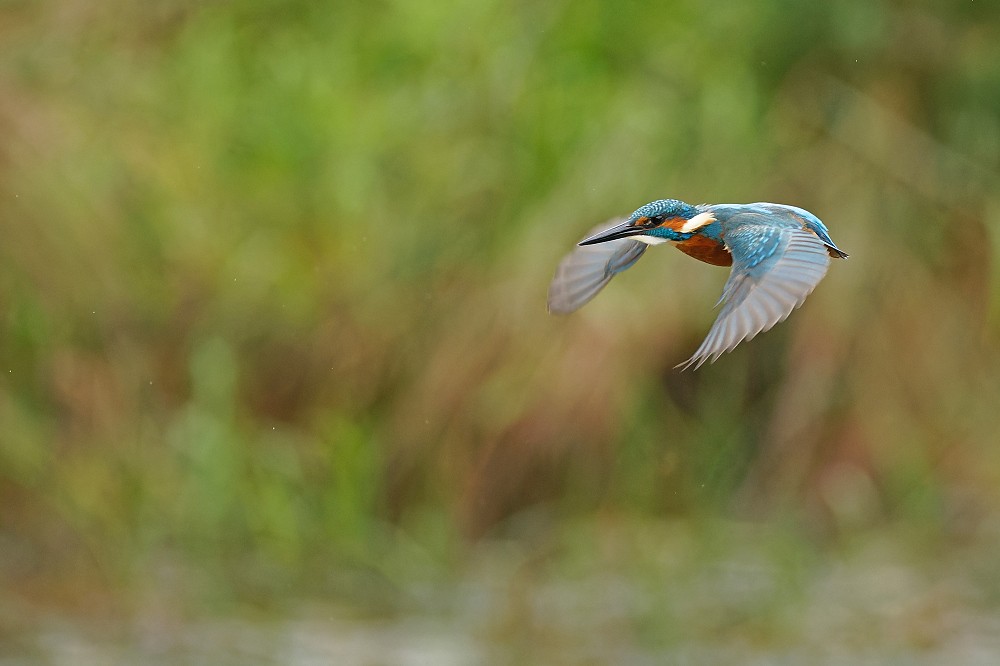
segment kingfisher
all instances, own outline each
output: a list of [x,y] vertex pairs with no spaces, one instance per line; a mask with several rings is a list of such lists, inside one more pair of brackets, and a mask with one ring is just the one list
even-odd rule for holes
[[723,305],[705,340],[689,359],[675,367],[684,369],[714,361],[722,354],[780,322],[801,305],[825,275],[830,257],[847,259],[848,255],[837,247],[825,226],[814,214],[794,206],[771,203],[691,205],[676,199],[661,199],[640,207],[626,219],[612,219],[578,243],[578,247],[561,261],[548,290],[548,310],[554,314],[570,314],[592,299],[614,276],[633,266],[649,246],[668,242],[689,256],[709,264],[733,267],[716,306]]

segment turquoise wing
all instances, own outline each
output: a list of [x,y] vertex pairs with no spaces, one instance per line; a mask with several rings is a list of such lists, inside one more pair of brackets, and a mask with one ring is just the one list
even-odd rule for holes
[[825,275],[829,262],[826,243],[814,233],[798,226],[779,226],[755,222],[739,224],[727,230],[723,239],[733,256],[732,272],[724,287],[720,302],[724,304],[707,337],[692,357],[677,367],[698,367],[707,361],[714,362],[720,355],[733,349],[743,340],[748,340],[785,319],[795,308],[799,307]]
[[[642,255],[648,246],[641,242],[625,238],[592,245],[578,247],[561,261],[548,290],[548,310],[554,314],[568,314],[578,309],[588,302],[617,274],[631,267]],[[624,219],[615,219],[595,229],[594,233],[621,224]]]

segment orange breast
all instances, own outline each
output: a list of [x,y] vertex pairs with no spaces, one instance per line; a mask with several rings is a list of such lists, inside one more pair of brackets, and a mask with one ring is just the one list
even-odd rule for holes
[[732,257],[722,243],[700,235],[696,235],[687,240],[675,243],[676,248],[694,258],[707,263],[720,266],[730,266],[732,262]]

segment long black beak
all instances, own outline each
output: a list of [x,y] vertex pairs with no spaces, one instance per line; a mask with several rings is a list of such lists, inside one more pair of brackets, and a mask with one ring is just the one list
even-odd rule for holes
[[629,222],[625,222],[597,233],[579,242],[579,246],[591,245],[627,237],[641,234],[644,230],[640,227],[633,226]]

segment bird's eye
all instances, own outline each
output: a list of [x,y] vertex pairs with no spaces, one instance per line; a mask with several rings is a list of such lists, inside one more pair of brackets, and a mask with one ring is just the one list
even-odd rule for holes
[[658,217],[649,217],[645,222],[644,226],[652,228],[659,226],[662,222],[662,218]]

